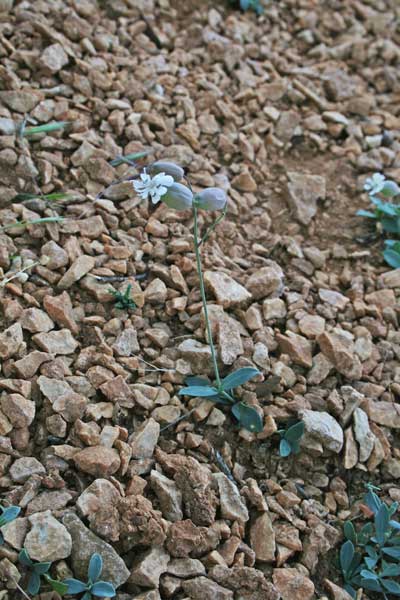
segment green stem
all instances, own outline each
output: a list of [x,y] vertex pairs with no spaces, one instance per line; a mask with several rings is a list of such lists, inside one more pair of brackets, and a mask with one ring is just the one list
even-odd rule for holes
[[199,246],[205,242],[208,238],[212,232],[221,221],[225,218],[227,210],[228,203],[226,203],[224,208],[221,214],[213,223],[207,230],[203,237],[202,238],[199,243]]
[[216,383],[218,387],[221,386],[221,380],[218,367],[215,349],[213,342],[210,322],[209,318],[202,270],[200,248],[201,240],[199,243],[198,220],[198,210],[194,203],[193,206],[194,228],[194,245],[196,257],[197,270],[199,278],[200,290],[203,306],[208,342],[210,347],[215,376]]

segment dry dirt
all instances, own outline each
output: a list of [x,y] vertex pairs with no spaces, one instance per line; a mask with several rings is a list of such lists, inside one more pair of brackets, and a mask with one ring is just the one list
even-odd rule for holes
[[[380,233],[354,213],[370,203],[362,188],[366,177],[377,171],[400,182],[400,8],[396,0],[271,0],[263,16],[237,11],[221,0],[34,0],[0,0],[0,237],[0,267],[3,280],[33,262],[25,281],[14,279],[0,288],[0,496],[2,505],[19,505],[22,513],[13,524],[3,528],[5,544],[0,547],[0,600],[21,599],[14,579],[26,588],[26,576],[17,559],[23,545],[34,560],[51,561],[53,578],[84,577],[90,555],[98,551],[104,559],[103,577],[117,585],[117,600],[278,600],[347,599],[331,582],[343,585],[336,563],[345,519],[357,516],[366,481],[380,486],[386,502],[400,500],[400,338],[399,327],[400,270],[392,271],[382,262]],[[238,429],[231,416],[209,402],[177,396],[188,374],[213,375],[206,343],[192,242],[192,215],[139,201],[128,178],[138,173],[133,166],[109,164],[115,157],[145,150],[150,154],[140,164],[163,158],[182,164],[195,189],[222,186],[229,195],[228,215],[203,247],[204,270],[226,274],[231,279],[207,287],[222,375],[242,366],[256,366],[263,374],[238,392],[264,416],[264,431],[257,435]],[[303,418],[307,430],[300,455],[281,460],[277,430]],[[68,120],[64,130],[21,138],[21,127]],[[136,310],[115,309],[112,291],[124,291],[130,283]],[[60,215],[64,221],[9,229],[12,222]],[[58,192],[69,196],[49,202],[39,196]],[[232,299],[231,287],[239,284],[243,300]],[[210,213],[201,216],[202,229],[213,220]],[[52,598],[44,582],[41,598]],[[22,202],[21,193],[38,195]]]

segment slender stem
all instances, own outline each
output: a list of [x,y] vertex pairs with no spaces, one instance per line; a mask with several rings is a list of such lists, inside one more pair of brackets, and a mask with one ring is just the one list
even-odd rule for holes
[[210,347],[215,376],[217,387],[221,386],[221,380],[218,367],[215,349],[213,342],[210,322],[208,312],[202,269],[201,261],[199,236],[198,227],[198,210],[194,203],[193,206],[194,228],[194,245],[196,257],[197,270],[199,278],[201,296],[202,300],[208,341]]
[[227,210],[228,203],[226,203],[224,208],[221,214],[212,224],[207,230],[205,234],[203,236],[199,243],[199,246],[205,242],[208,238],[212,232],[221,221],[225,218]]
[[17,588],[20,592],[27,600],[31,600],[30,596],[28,596],[28,595],[18,583],[13,577],[12,579],[15,584]]

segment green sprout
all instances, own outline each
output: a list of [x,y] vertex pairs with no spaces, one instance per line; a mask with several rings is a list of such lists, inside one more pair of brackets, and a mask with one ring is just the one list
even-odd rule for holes
[[291,454],[298,454],[300,451],[300,447],[299,442],[304,434],[305,428],[303,420],[289,427],[285,430],[277,430],[281,437],[279,451],[280,457],[287,457]]
[[112,583],[99,580],[103,567],[103,562],[101,556],[96,553],[92,555],[89,563],[88,572],[88,581],[85,583],[77,579],[72,578],[66,579],[63,582],[67,588],[65,593],[74,595],[85,592],[81,600],[90,600],[94,596],[102,598],[113,598],[116,594],[115,588]]
[[13,222],[0,227],[0,231],[5,231],[9,229],[20,227],[24,227],[32,225],[41,224],[52,223],[56,223],[64,221],[64,218],[60,216],[55,216],[51,217],[44,217],[36,219],[20,221]]
[[132,285],[129,283],[124,293],[119,292],[121,291],[116,291],[112,289],[109,290],[115,298],[115,307],[119,309],[123,309],[125,310],[132,309],[132,310],[136,308],[136,304],[134,300],[130,296]]
[[243,11],[251,10],[255,11],[257,15],[260,15],[264,12],[265,8],[264,8],[262,0],[239,0],[239,3],[235,0],[234,0],[234,4],[239,4],[240,9]]
[[20,551],[18,558],[20,563],[28,568],[29,578],[27,588],[27,593],[34,595],[38,594],[40,590],[42,577],[49,583],[53,590],[62,595],[66,593],[68,588],[66,584],[51,578],[48,572],[52,564],[51,562],[33,562],[25,548]]
[[120,165],[125,163],[131,165],[136,162],[135,161],[145,157],[151,152],[148,151],[141,151],[143,152],[139,152],[128,154],[124,156],[119,156],[114,159],[110,161],[110,165],[114,167],[118,167]]
[[346,541],[340,549],[339,562],[345,584],[344,589],[355,599],[359,588],[381,594],[385,600],[388,600],[388,594],[395,596],[400,596],[400,585],[398,581],[400,574],[400,523],[392,519],[398,508],[399,504],[395,502],[389,507],[386,503],[382,502],[374,490],[379,490],[374,485],[367,484],[367,492],[364,498],[365,503],[373,515],[373,519],[357,531],[351,521],[347,521],[344,525],[344,533]]
[[25,122],[23,122],[19,129],[19,135],[22,137],[28,137],[32,135],[44,133],[50,133],[59,130],[63,129],[70,124],[70,121],[62,121],[58,122],[55,122],[42,125],[39,126],[25,127]]
[[[21,508],[16,506],[12,506],[4,508],[5,507],[0,506],[1,513],[0,516],[0,528],[16,519],[21,511]],[[4,544],[4,538],[0,530],[0,545]]]

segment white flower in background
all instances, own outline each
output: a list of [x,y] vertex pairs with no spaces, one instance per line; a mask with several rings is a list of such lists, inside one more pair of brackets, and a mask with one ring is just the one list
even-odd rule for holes
[[174,183],[173,177],[162,172],[157,174],[152,178],[144,169],[140,176],[140,180],[133,181],[133,187],[143,201],[150,197],[153,204],[157,204],[161,199],[162,196],[167,192],[169,187]]
[[381,192],[384,187],[385,183],[385,176],[379,173],[375,173],[372,177],[366,180],[364,186],[364,190],[368,192],[372,196],[377,194]]

